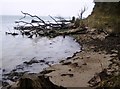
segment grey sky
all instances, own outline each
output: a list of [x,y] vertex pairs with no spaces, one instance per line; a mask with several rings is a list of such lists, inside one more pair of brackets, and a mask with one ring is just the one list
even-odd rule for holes
[[87,14],[90,14],[94,6],[93,0],[0,0],[1,4],[0,6],[2,6],[2,12],[0,14],[5,15],[22,15],[21,12],[21,11],[26,12],[27,12],[34,15],[35,14],[41,16],[53,15],[54,16],[58,15],[61,16],[77,16],[79,11],[82,10],[80,9],[84,7],[84,6],[88,8],[86,12],[84,14],[85,17],[89,15]]
[[96,2],[119,2],[120,0],[93,0]]

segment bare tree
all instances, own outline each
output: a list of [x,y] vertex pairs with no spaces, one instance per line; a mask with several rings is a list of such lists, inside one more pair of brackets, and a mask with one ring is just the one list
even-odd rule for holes
[[24,18],[28,15],[28,16],[37,18],[39,20],[46,25],[45,21],[43,20],[39,17],[35,15],[32,15],[28,13],[24,13],[23,11],[20,12],[25,15],[24,16],[24,17],[20,19],[20,20]]
[[78,15],[80,19],[83,19],[83,15],[84,13],[87,9],[88,8],[84,6],[84,8],[81,8],[81,11],[80,9]]

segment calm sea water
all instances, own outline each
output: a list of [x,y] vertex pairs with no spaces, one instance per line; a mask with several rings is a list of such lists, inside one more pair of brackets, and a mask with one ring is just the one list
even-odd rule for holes
[[[64,38],[61,36],[56,37],[51,39],[46,37],[36,37],[32,39],[30,39],[27,37],[22,37],[22,35],[15,36],[15,37],[10,35],[6,35],[5,32],[12,32],[16,31],[12,28],[16,25],[15,24],[14,22],[20,18],[22,16],[2,16],[2,22],[0,22],[1,25],[2,23],[2,31],[0,31],[1,35],[0,35],[2,39],[0,39],[1,42],[2,40],[2,44],[0,44],[1,47],[2,45],[2,48],[0,52],[2,52],[2,57],[0,57],[1,61],[0,61],[2,64],[2,69],[0,66],[1,70],[4,69],[5,69],[5,72],[9,72],[13,69],[18,65],[20,65],[24,63],[22,62],[29,61],[34,58],[34,59],[38,60],[53,61],[55,62],[53,63],[57,63],[61,60],[71,56],[76,52],[80,51],[80,45],[71,37],[67,36]],[[33,64],[32,67],[23,69],[26,70],[30,72],[38,72],[42,70],[44,68],[48,66],[46,65],[40,65],[39,63],[37,64]],[[25,19],[28,21],[30,21],[30,18]],[[45,20],[49,19],[44,17]]]

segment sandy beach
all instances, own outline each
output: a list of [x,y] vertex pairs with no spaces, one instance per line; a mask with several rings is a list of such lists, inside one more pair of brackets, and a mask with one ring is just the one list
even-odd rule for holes
[[[109,59],[110,60],[111,59],[110,54],[106,54],[106,52],[105,51],[101,51],[97,52],[95,51],[95,47],[96,46],[90,45],[90,43],[86,41],[90,41],[87,39],[96,38],[96,36],[101,39],[103,39],[105,36],[106,35],[102,33],[99,35],[94,35],[94,38],[93,36],[92,38],[93,35],[89,35],[93,32],[91,31],[90,31],[86,34],[76,35],[79,36],[80,40],[77,41],[81,44],[82,44],[83,47],[81,52],[75,54],[75,56],[67,60],[63,61],[62,60],[60,64],[58,64],[54,65],[46,69],[47,70],[56,70],[46,75],[51,76],[50,79],[53,83],[60,86],[69,87],[89,87],[88,81],[93,77],[94,77],[94,75],[100,72],[104,69],[107,68],[110,63]],[[98,80],[99,81],[100,81],[99,77]],[[85,41],[84,42],[84,43],[81,42]]]
[[[35,88],[39,89],[40,87],[44,89],[46,87],[51,87],[50,89],[57,86],[57,87],[61,88],[59,89],[79,88],[77,89],[86,88],[95,88],[90,86],[99,84],[107,73],[110,67],[109,66],[111,63],[111,59],[117,56],[118,52],[118,51],[114,49],[119,43],[119,40],[117,44],[116,40],[120,39],[119,38],[118,36],[115,40],[110,40],[114,38],[115,37],[108,37],[103,31],[99,32],[98,30],[94,29],[88,29],[86,33],[82,34],[78,34],[72,35],[82,47],[81,52],[79,52],[75,53],[72,57],[68,57],[66,60],[62,60],[58,63],[60,64],[48,65],[50,66],[41,72],[36,74],[37,73],[29,74],[24,74],[16,83],[12,83],[14,84],[9,86],[12,87],[9,89],[16,89],[20,87],[29,87],[26,85],[29,85]],[[102,77],[98,74],[102,73],[103,72]],[[58,86],[61,86],[65,88],[62,88]],[[104,72],[105,70],[105,74]],[[116,45],[113,45],[114,44]],[[114,50],[111,50],[112,49]],[[45,76],[47,77],[44,77]]]

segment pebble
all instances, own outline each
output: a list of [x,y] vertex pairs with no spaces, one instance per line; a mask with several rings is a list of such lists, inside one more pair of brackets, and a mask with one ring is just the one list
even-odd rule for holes
[[86,58],[90,58],[90,56],[86,56]]

